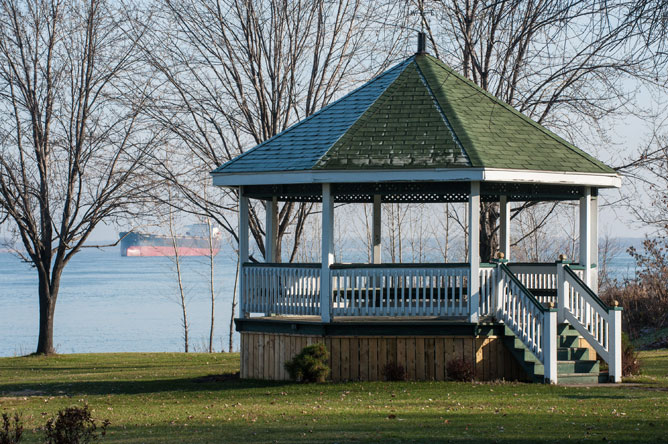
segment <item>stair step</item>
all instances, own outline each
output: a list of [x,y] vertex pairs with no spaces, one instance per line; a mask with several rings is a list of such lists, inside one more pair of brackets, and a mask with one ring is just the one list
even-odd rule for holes
[[579,334],[577,330],[571,325],[567,323],[562,323],[557,326],[557,333],[558,335],[571,336],[575,336],[573,335],[579,336]]
[[578,360],[589,360],[589,348],[571,347],[561,347],[557,349],[557,358],[559,361]]
[[597,377],[599,373],[599,362],[594,360],[572,360],[568,361],[557,361],[557,371],[560,378],[562,374],[595,374]]
[[559,348],[578,348],[579,344],[579,336],[569,335],[565,336],[559,336],[558,347]]
[[570,373],[561,374],[561,372],[558,376],[558,384],[595,384],[599,383],[599,374],[575,373]]

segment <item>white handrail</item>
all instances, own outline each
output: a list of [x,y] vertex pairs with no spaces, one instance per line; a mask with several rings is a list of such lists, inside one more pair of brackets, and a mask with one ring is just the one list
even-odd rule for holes
[[320,268],[304,264],[293,264],[289,266],[265,264],[243,264],[242,269],[242,279],[244,279],[244,293],[241,298],[242,310],[249,313],[256,313],[292,315],[320,315]]
[[500,274],[501,284],[501,291],[499,303],[499,314],[504,322],[541,362],[544,363],[543,335],[544,309],[518,279],[502,264],[497,269]]
[[621,310],[608,307],[596,295],[575,273],[569,266],[565,265],[562,272],[564,288],[559,290],[565,294],[559,296],[563,303],[563,316],[594,348],[600,357],[609,363],[610,375],[615,382],[619,382],[621,378]]
[[469,271],[469,267],[439,267],[431,266],[422,268],[418,266],[404,267],[399,266],[387,267],[346,266],[331,268],[333,294],[332,299],[332,315],[337,316],[469,316],[469,303],[466,291]]

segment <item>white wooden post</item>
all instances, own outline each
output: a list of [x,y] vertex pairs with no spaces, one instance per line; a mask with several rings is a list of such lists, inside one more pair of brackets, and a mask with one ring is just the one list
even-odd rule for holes
[[480,279],[479,272],[480,268],[479,249],[480,209],[480,182],[474,181],[470,185],[469,208],[469,248],[470,274],[468,284],[469,308],[470,306],[469,318],[470,322],[478,322],[478,314],[480,293],[479,289],[480,285]]
[[321,246],[322,258],[320,295],[321,318],[322,322],[331,322],[331,307],[332,287],[331,283],[330,267],[334,260],[334,253],[333,242],[334,232],[333,228],[334,222],[334,200],[331,194],[331,185],[325,182],[322,186],[322,248]]
[[609,376],[613,383],[621,382],[622,378],[622,318],[622,308],[617,306],[617,302],[615,300],[615,306],[610,309],[608,313],[609,319],[609,338],[608,336],[610,357],[609,368]]
[[563,260],[559,259],[556,264],[557,268],[557,311],[558,309],[557,322],[560,323],[565,323],[565,312],[568,306],[567,289],[567,283],[565,277],[564,265],[565,263]]
[[278,223],[278,209],[277,198],[275,195],[272,200],[265,202],[266,217],[265,232],[265,262],[275,263],[279,261],[280,255],[277,249]]
[[500,251],[504,254],[505,260],[510,261],[511,260],[510,237],[510,204],[508,201],[507,196],[503,195],[500,198]]
[[244,277],[244,264],[249,260],[249,209],[248,198],[243,195],[244,191],[243,187],[239,187],[238,214],[238,245],[239,249],[238,286],[241,316],[245,318],[249,317],[249,313],[247,309],[247,303],[245,291],[246,283]]
[[542,340],[542,346],[544,361],[544,375],[546,383],[557,384],[558,382],[557,345],[557,309],[553,308],[553,304],[552,306],[543,313]]
[[590,268],[590,288],[598,295],[598,264],[599,260],[598,255],[598,196],[592,194],[591,197],[590,210],[591,214],[590,233],[591,240],[590,241],[590,252],[591,262],[596,264],[596,268]]
[[382,259],[381,258],[382,251],[381,246],[381,195],[376,194],[373,198],[372,223],[372,237],[373,259],[373,264],[380,264]]
[[504,299],[504,294],[505,284],[504,275],[501,268],[503,261],[499,261],[499,262],[495,271],[497,280],[496,280],[495,303],[496,313],[496,317],[497,321],[501,321],[503,319]]
[[580,198],[580,226],[579,259],[579,263],[585,267],[583,275],[585,279],[583,279],[587,286],[591,286],[591,275],[590,271],[591,265],[591,197],[591,191],[590,187],[585,187],[584,192],[584,196]]

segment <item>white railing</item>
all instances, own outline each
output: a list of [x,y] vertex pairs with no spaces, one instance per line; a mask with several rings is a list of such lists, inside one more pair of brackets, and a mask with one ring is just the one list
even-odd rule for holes
[[507,266],[499,263],[498,271],[501,284],[499,288],[500,292],[497,302],[498,315],[504,322],[539,360],[544,364],[543,330],[545,309],[510,270]]
[[480,277],[480,285],[479,289],[480,293],[480,298],[478,312],[479,316],[484,316],[495,315],[494,303],[497,283],[495,270],[497,266],[490,264],[481,264],[479,271]]
[[[554,264],[546,263],[515,263],[507,265],[515,276],[533,295],[540,303],[546,306],[550,303],[557,305],[557,292],[558,284],[557,269]],[[573,270],[582,280],[584,271],[581,267]]]
[[320,315],[320,280],[321,268],[320,264],[259,264],[245,263],[242,268],[241,276],[244,281],[242,286],[244,293],[241,298],[241,312],[254,313],[294,315]]
[[333,290],[332,299],[332,316],[469,316],[469,306],[467,287],[469,268],[467,264],[422,264],[378,265],[357,264],[353,265],[333,265],[330,270]]
[[560,317],[569,322],[587,341],[609,365],[610,375],[616,383],[621,380],[621,311],[617,309],[612,309],[599,299],[595,293],[585,284],[571,267],[567,265],[562,267],[563,286],[560,290]]

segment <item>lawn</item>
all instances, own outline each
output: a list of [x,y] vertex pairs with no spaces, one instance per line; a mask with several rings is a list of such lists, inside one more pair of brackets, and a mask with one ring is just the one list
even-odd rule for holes
[[97,419],[110,419],[111,425],[103,443],[198,443],[221,442],[237,443],[378,442],[511,442],[515,443],[604,441],[613,442],[666,442],[668,426],[668,349],[642,353],[645,366],[645,375],[625,380],[633,385],[589,387],[568,387],[510,383],[403,382],[399,383],[333,383],[306,385],[220,378],[197,381],[206,375],[235,373],[239,367],[238,354],[102,354],[9,358],[0,358],[0,412],[22,412],[26,427],[26,442],[40,442],[43,423],[61,408],[88,403]]

